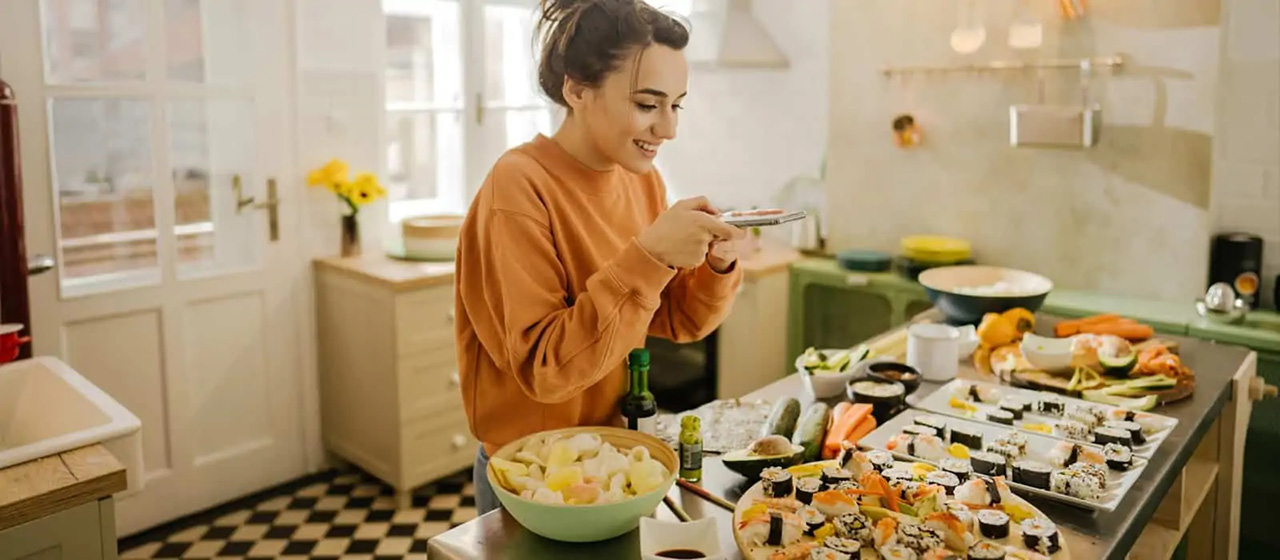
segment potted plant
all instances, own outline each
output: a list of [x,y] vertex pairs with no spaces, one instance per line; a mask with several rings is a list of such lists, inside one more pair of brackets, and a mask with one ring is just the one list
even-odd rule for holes
[[365,172],[356,174],[354,178],[350,178],[349,164],[339,159],[333,159],[322,166],[311,171],[308,176],[308,185],[313,186],[321,186],[333,192],[345,207],[341,217],[342,232],[341,245],[341,255],[345,257],[360,255],[360,240],[358,214],[360,208],[386,195],[386,191],[373,173]]

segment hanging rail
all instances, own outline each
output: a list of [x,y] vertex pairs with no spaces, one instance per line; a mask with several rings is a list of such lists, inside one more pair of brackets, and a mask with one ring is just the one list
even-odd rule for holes
[[1090,70],[1103,67],[1117,69],[1124,65],[1124,58],[1119,55],[1112,56],[1075,59],[1047,59],[1029,62],[1017,61],[994,61],[985,63],[951,66],[920,66],[892,67],[886,68],[882,71],[885,76],[893,76],[922,73],[988,72],[993,71],[1048,69],[1081,69]]

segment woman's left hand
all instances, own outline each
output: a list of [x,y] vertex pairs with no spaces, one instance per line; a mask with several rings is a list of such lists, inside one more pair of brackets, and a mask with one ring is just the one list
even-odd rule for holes
[[731,269],[738,258],[738,242],[734,240],[716,239],[710,243],[706,259],[708,264],[715,272],[723,274],[727,272]]

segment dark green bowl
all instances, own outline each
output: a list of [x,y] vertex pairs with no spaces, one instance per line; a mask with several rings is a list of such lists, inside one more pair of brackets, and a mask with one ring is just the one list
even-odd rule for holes
[[[933,304],[944,316],[949,324],[959,325],[979,323],[985,313],[997,313],[1020,307],[1034,313],[1042,306],[1047,296],[1053,290],[1053,284],[1048,278],[1034,273],[1007,268],[979,265],[965,265],[935,268],[922,272],[918,279]],[[989,286],[1004,281],[1018,288],[1007,295],[996,295],[961,293],[967,287]]]

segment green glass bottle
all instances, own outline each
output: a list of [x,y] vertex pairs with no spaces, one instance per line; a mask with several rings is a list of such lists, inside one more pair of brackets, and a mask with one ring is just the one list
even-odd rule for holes
[[621,406],[622,415],[626,418],[627,428],[651,435],[656,435],[656,421],[657,409],[656,400],[648,387],[649,351],[643,348],[631,350],[628,360],[628,364],[630,372],[630,386]]
[[702,471],[702,450],[703,442],[700,427],[700,417],[693,415],[686,415],[681,418],[681,431],[679,437],[679,458],[680,462],[679,473],[680,478],[690,482],[697,482],[701,479]]

